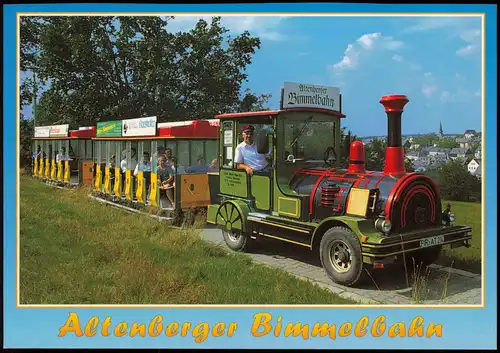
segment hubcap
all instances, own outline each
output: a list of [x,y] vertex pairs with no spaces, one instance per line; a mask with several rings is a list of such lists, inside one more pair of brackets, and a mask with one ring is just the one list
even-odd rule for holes
[[237,242],[239,238],[239,234],[231,231],[226,231],[226,233],[229,239],[234,242]]
[[350,270],[352,266],[352,258],[350,250],[348,245],[340,240],[337,240],[332,243],[330,247],[329,254],[331,264],[335,271],[340,273],[344,273]]

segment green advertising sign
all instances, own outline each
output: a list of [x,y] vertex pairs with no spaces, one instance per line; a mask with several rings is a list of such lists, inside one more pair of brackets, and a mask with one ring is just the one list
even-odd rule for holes
[[97,127],[96,136],[99,137],[121,137],[122,135],[122,124],[121,120],[117,120],[119,121],[99,122],[97,123]]

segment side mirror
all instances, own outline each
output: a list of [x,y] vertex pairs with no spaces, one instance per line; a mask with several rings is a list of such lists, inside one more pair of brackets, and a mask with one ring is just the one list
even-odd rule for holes
[[268,134],[264,131],[263,131],[259,133],[256,140],[257,144],[257,152],[260,154],[267,154],[269,151],[269,143]]

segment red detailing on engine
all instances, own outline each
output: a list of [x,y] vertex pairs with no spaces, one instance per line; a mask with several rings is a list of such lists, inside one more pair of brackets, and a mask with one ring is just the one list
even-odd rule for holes
[[408,98],[404,95],[386,95],[388,96],[383,96],[380,101],[380,103],[384,106],[386,113],[389,112],[402,112],[405,105],[409,102]]
[[350,162],[347,171],[351,173],[361,173],[365,171],[365,153],[364,144],[360,141],[355,141],[351,142],[350,149]]
[[324,207],[326,207],[333,208],[334,202],[338,195],[340,189],[338,186],[334,185],[328,185],[328,184],[322,187],[321,188],[321,194],[320,205]]
[[391,213],[394,200],[398,200],[400,195],[399,194],[401,190],[418,176],[418,174],[414,173],[410,173],[405,175],[400,179],[396,183],[393,187],[387,199],[384,211],[386,216],[385,220],[390,220]]
[[373,187],[374,189],[378,187],[379,183],[384,179],[386,175],[383,174],[375,183]]
[[309,203],[310,201],[309,209],[310,207],[309,214],[313,214],[314,197],[316,193],[317,189],[324,178],[325,178],[326,174],[324,174],[318,178],[311,191],[310,198]]
[[391,174],[398,174],[405,173],[404,152],[404,147],[386,147],[386,157],[385,164],[384,173]]
[[435,199],[432,193],[427,186],[418,186],[410,190],[410,192],[406,194],[401,210],[400,221],[401,227],[406,227],[406,221],[407,217],[406,212],[407,207],[412,198],[416,194],[421,193],[425,194],[428,198],[430,202],[431,210],[431,222],[435,221],[436,214],[435,205]]

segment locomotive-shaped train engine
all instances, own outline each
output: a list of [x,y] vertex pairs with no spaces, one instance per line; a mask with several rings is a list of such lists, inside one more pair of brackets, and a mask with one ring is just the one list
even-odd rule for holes
[[[365,218],[370,225],[363,229],[358,228],[363,254],[364,262],[369,262],[380,268],[409,254],[418,263],[430,264],[438,258],[442,245],[451,244],[458,246],[469,246],[468,241],[471,236],[471,227],[449,226],[455,219],[449,205],[443,213],[439,189],[432,179],[422,174],[405,171],[404,152],[401,133],[401,118],[404,107],[408,101],[405,95],[383,96],[380,103],[384,105],[388,120],[388,135],[384,171],[367,171],[365,167],[365,150],[362,141],[355,141],[351,143],[348,169],[320,168],[299,169],[292,177],[290,185],[297,193],[310,195],[311,211],[311,221],[320,224],[327,218],[342,217]],[[346,278],[343,282],[347,284],[352,281]],[[338,277],[333,279],[340,282]]]

